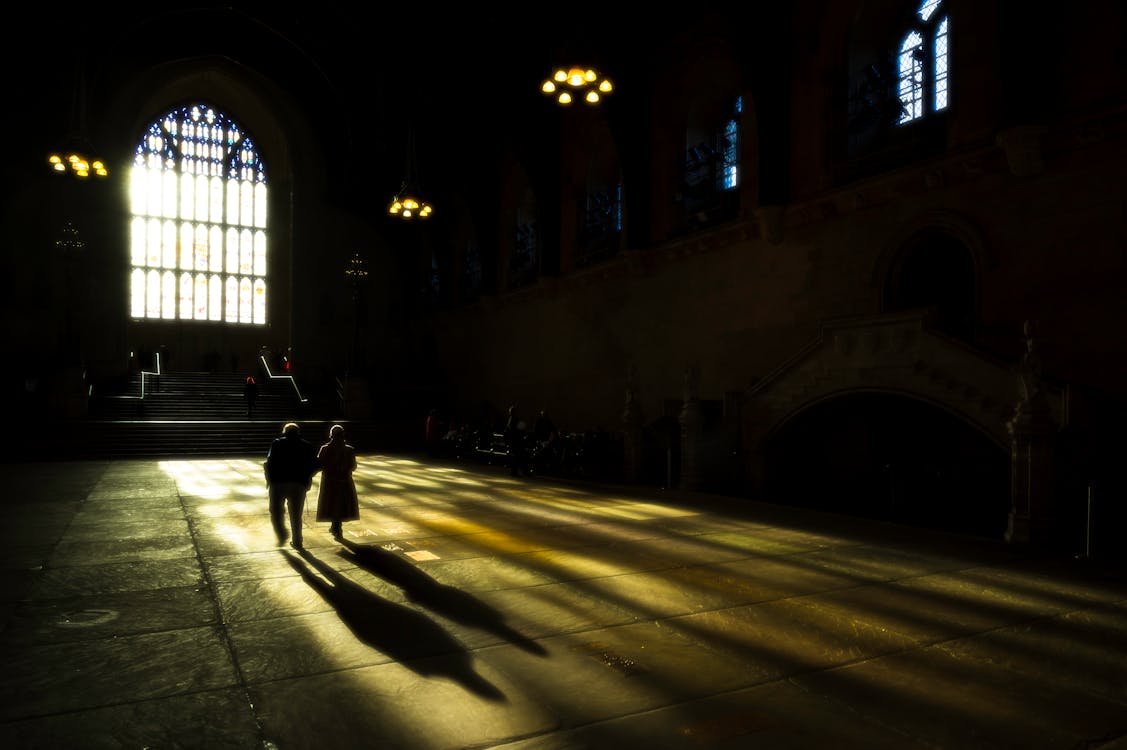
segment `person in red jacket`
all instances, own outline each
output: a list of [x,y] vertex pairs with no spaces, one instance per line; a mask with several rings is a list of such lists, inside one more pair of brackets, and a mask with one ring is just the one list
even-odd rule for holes
[[253,376],[248,376],[245,381],[244,388],[244,398],[246,402],[247,409],[246,416],[250,419],[253,415],[253,411],[258,395],[258,386]]
[[436,455],[439,451],[439,445],[442,438],[442,426],[436,409],[431,409],[426,418],[424,430],[424,437],[426,448],[431,455]]

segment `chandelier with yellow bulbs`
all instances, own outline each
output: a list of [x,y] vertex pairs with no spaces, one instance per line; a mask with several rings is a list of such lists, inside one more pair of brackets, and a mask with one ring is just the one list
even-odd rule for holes
[[547,95],[555,96],[560,105],[570,105],[576,97],[582,98],[587,104],[596,104],[606,95],[613,91],[613,85],[608,78],[599,75],[594,69],[575,66],[567,69],[561,68],[556,69],[551,78],[545,80],[541,85],[541,91]]
[[405,220],[429,218],[434,209],[430,204],[418,198],[414,197],[404,184],[388,206],[388,214]]
[[78,178],[87,178],[92,174],[98,177],[107,177],[108,171],[104,162],[96,158],[90,158],[77,151],[51,153],[48,157],[49,164],[55,172],[64,173],[69,173]]

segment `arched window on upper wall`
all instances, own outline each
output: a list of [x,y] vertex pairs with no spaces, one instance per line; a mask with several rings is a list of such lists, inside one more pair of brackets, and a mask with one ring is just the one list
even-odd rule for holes
[[425,282],[426,286],[426,303],[429,307],[436,308],[442,305],[443,286],[442,279],[443,274],[440,260],[436,249],[432,249],[430,255],[430,261]]
[[621,235],[623,226],[622,182],[619,180],[612,183],[589,183],[583,210],[583,221],[580,228],[580,239],[576,262],[576,266],[583,267],[599,263],[614,257],[620,252]]
[[537,214],[535,198],[531,188],[526,187],[516,210],[515,243],[509,266],[508,285],[511,290],[534,282],[539,277],[539,241],[537,229]]
[[582,204],[578,206],[578,240],[575,257],[575,266],[582,267],[593,265],[617,256],[621,250],[623,223],[623,185],[618,156],[609,130],[603,122],[602,127],[588,129],[587,134],[589,139],[583,147],[584,158],[585,188]]
[[898,71],[897,90],[901,106],[901,115],[899,121],[901,125],[923,118],[929,113],[947,109],[949,95],[948,70],[949,66],[948,39],[949,20],[942,7],[944,0],[923,0],[915,14],[916,24],[902,36],[897,58]]
[[474,220],[469,207],[464,199],[458,197],[454,202],[450,215],[454,217],[453,228],[449,243],[452,255],[448,286],[454,304],[465,304],[472,303],[480,297],[483,289],[483,270],[480,246]]
[[461,271],[461,300],[466,303],[475,301],[481,296],[483,276],[480,247],[476,238],[472,237],[464,241],[464,253]]
[[682,197],[690,227],[733,217],[737,209],[738,188],[740,184],[740,119],[743,108],[743,98],[737,95],[724,109],[720,117],[706,122],[691,123],[686,132],[686,149]]
[[150,124],[136,147],[130,178],[131,236],[131,317],[135,319],[173,320],[255,325],[267,324],[267,186],[265,170],[251,138],[233,120],[205,104],[199,103],[171,110]]
[[977,285],[974,258],[969,248],[957,239],[942,233],[925,231],[918,234],[900,248],[886,276],[882,307],[885,312],[915,309],[928,309],[932,316],[931,323],[936,329],[953,337],[969,342],[974,342],[977,318]]

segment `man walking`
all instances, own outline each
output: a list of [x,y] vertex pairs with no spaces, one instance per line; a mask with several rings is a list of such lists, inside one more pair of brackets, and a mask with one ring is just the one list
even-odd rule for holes
[[298,424],[290,422],[284,425],[282,435],[272,441],[264,466],[265,476],[269,494],[269,506],[271,521],[280,546],[286,542],[287,534],[285,519],[287,505],[292,535],[291,547],[302,550],[302,516],[307,493],[311,486],[312,478],[321,468],[316,448],[302,437]]

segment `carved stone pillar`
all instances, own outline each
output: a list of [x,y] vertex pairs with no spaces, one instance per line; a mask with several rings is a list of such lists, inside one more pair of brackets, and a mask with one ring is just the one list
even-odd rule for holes
[[1026,350],[1018,369],[1019,400],[1013,416],[1007,425],[1011,440],[1011,507],[1005,536],[1008,542],[1043,544],[1052,541],[1055,517],[1053,505],[1055,424],[1048,401],[1042,387],[1040,358],[1036,348],[1031,323],[1027,321],[1024,326]]
[[1028,402],[1021,402],[1008,425],[1011,441],[1011,507],[1005,536],[1008,542],[1042,544],[1052,541],[1055,520],[1053,505],[1054,461],[1054,440],[1057,429],[1043,395]]
[[697,394],[697,376],[695,371],[691,368],[686,371],[683,403],[679,418],[681,438],[681,452],[680,485],[683,489],[696,490],[701,488],[704,480],[701,463],[701,447],[703,431],[703,412]]

